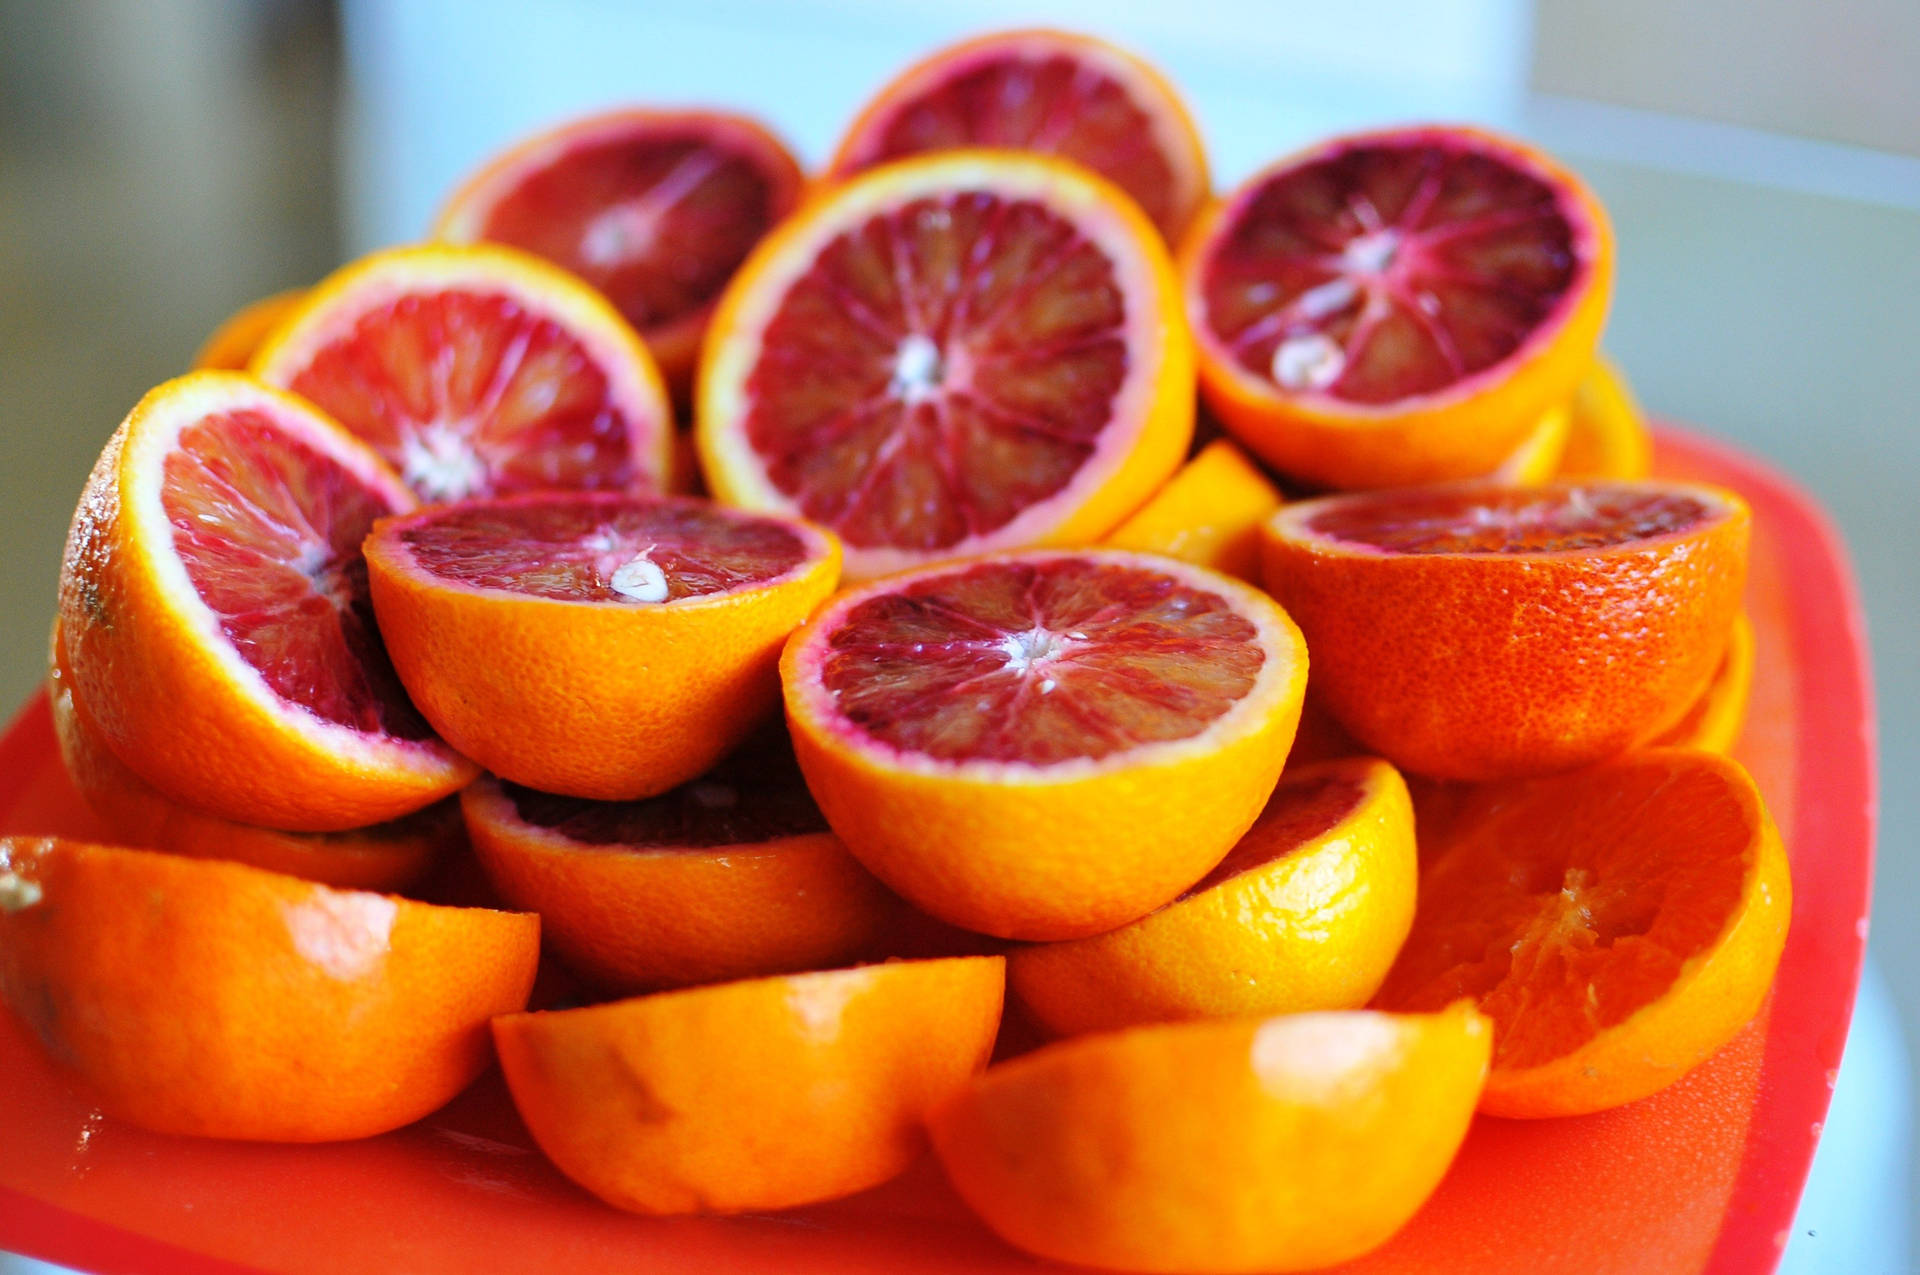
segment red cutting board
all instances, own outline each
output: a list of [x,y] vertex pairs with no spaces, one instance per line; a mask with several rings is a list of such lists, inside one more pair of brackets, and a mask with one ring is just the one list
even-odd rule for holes
[[[1722,1053],[1680,1084],[1639,1104],[1585,1118],[1533,1122],[1480,1119],[1440,1191],[1402,1234],[1351,1271],[1529,1275],[1772,1270],[1785,1243],[1844,1046],[1866,933],[1872,850],[1874,747],[1862,618],[1842,547],[1824,514],[1790,482],[1732,449],[1675,431],[1661,432],[1660,472],[1722,483],[1743,492],[1757,515],[1748,605],[1757,635],[1757,676],[1740,757],[1753,772],[1785,837],[1794,873],[1793,922],[1770,1007]],[[589,1272],[938,1272],[1048,1269],[1002,1245],[968,1215],[929,1161],[885,1187],[828,1206],[730,1219],[646,1219],[622,1215],[573,1188],[534,1152],[495,1075],[418,1125],[365,1142],[316,1147],[245,1145],[159,1136],[101,1118],[0,1011],[0,1246],[97,1271],[448,1272],[482,1270]],[[35,699],[0,739],[0,831],[90,833],[93,829],[59,768],[44,700]]]

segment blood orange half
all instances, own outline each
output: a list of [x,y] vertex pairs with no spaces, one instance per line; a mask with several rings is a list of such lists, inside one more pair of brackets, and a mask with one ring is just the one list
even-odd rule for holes
[[697,415],[698,444],[709,487],[721,500],[757,509],[800,513],[834,529],[846,544],[849,575],[866,577],[932,560],[1034,544],[1096,540],[1142,503],[1183,460],[1194,418],[1191,345],[1167,253],[1138,208],[1110,183],[1054,157],[959,150],[874,169],[822,196],[761,243],[723,298],[703,359]]
[[1746,575],[1751,514],[1737,495],[1719,488],[1667,482],[1584,482],[1529,488],[1467,483],[1329,497],[1285,507],[1266,524],[1266,581],[1304,631],[1313,652],[1314,691],[1338,721],[1364,744],[1408,770],[1440,779],[1490,780],[1578,767],[1645,742],[1673,724],[1705,690],[1729,640]]
[[606,801],[655,795],[698,775],[746,738],[778,704],[777,658],[784,639],[838,583],[839,549],[831,536],[805,522],[732,510],[689,498],[630,497],[604,493],[549,493],[437,507],[380,523],[365,543],[373,605],[399,675],[422,712],[454,745],[499,776],[543,790]]
[[702,334],[719,293],[755,243],[797,205],[804,189],[805,176],[783,143],[756,120],[709,110],[625,109],[574,120],[522,142],[497,156],[456,190],[440,213],[434,237],[453,243],[492,241],[521,248],[569,269],[603,292],[643,337],[677,396],[687,396]]
[[1176,240],[1210,193],[1207,163],[1198,130],[1177,91],[1155,68],[1136,56],[1092,36],[1038,28],[993,33],[944,48],[908,68],[879,91],[849,127],[829,167],[829,176],[843,177],[887,161],[936,150],[975,147],[1015,148],[1055,154],[1078,162],[1108,178],[1134,198],[1167,238]]
[[810,787],[834,830],[881,879],[934,916],[1000,937],[1056,939],[1103,932],[1168,902],[1217,863],[1261,813],[1291,742],[1305,681],[1306,649],[1292,621],[1264,594],[1219,574],[1168,559],[1114,550],[1009,554],[910,573],[844,593],[789,640],[781,672],[795,748]]
[[380,252],[343,268],[317,286],[257,353],[251,368],[262,380],[305,397],[375,449],[422,500],[444,501],[546,489],[659,490],[671,468],[671,411],[657,367],[641,341],[605,298],[574,276],[528,254],[496,245],[407,247]]
[[1566,402],[1592,362],[1612,290],[1613,240],[1604,210],[1577,176],[1517,141],[1470,129],[1422,127],[1334,139],[1265,169],[1204,215],[1181,248],[1187,303],[1196,331],[1203,389],[1228,428],[1270,463],[1301,479],[1332,487],[1381,487],[1492,473],[1548,410]]
[[543,917],[544,936],[567,963],[605,988],[629,992],[828,967],[868,956],[901,905],[847,852],[808,793],[783,730],[764,732],[701,777],[657,797],[633,802],[601,802],[551,795],[484,777],[461,795],[476,854],[504,900]]
[[373,453],[303,402],[236,373],[204,371],[164,383],[138,404],[103,450],[76,509],[60,578],[60,618],[64,663],[112,752],[169,798],[236,822],[311,832],[355,828],[407,814],[459,789],[476,771],[435,737],[402,691],[375,628],[360,544],[375,519],[412,508],[412,497]]

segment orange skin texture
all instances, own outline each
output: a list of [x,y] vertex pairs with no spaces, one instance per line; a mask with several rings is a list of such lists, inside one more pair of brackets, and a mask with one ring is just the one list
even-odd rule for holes
[[538,919],[530,915],[429,905],[376,894],[342,891],[237,864],[43,838],[0,838],[0,882],[12,874],[15,907],[0,907],[0,981],[7,1003],[60,1065],[87,1082],[109,1114],[159,1132],[254,1140],[314,1142],[371,1136],[409,1123],[445,1104],[486,1067],[488,1018],[524,1006],[538,961]]
[[719,302],[702,355],[696,395],[695,439],[706,487],[720,503],[775,511],[787,498],[773,499],[759,459],[744,438],[745,382],[759,356],[765,318],[752,318],[785,290],[780,278],[820,225],[844,221],[866,198],[928,182],[935,191],[964,183],[990,190],[1015,178],[1049,184],[1048,207],[1072,220],[1093,219],[1116,226],[1135,251],[1148,295],[1128,297],[1129,307],[1141,307],[1153,317],[1131,357],[1154,364],[1134,419],[1108,425],[1129,430],[1133,440],[1112,459],[1110,473],[1076,497],[1067,488],[1038,503],[1050,511],[1044,525],[1019,538],[1006,528],[922,555],[903,550],[849,547],[845,568],[848,579],[868,579],[928,562],[1028,546],[1095,544],[1151,497],[1185,461],[1195,428],[1194,349],[1173,264],[1158,234],[1134,201],[1116,186],[1079,165],[1043,154],[1010,151],[962,150],[932,153],[891,163],[819,189],[798,212],[763,239],[737,272]]
[[1314,655],[1314,690],[1333,717],[1361,743],[1407,771],[1445,779],[1487,780],[1550,772],[1594,762],[1651,739],[1675,723],[1705,690],[1724,651],[1744,587],[1751,520],[1746,504],[1730,492],[1668,484],[1670,491],[1690,490],[1726,511],[1682,533],[1597,550],[1554,553],[1381,553],[1307,536],[1298,530],[1326,501],[1291,506],[1266,525],[1267,586],[1301,625]]
[[1450,126],[1443,132],[1468,138],[1532,172],[1570,197],[1594,229],[1593,251],[1573,304],[1558,313],[1545,340],[1531,339],[1504,362],[1477,374],[1464,394],[1458,387],[1378,406],[1291,395],[1238,366],[1210,334],[1200,293],[1205,265],[1224,233],[1239,194],[1254,188],[1273,170],[1348,139],[1334,139],[1267,168],[1201,213],[1180,244],[1180,265],[1195,331],[1201,389],[1207,403],[1239,441],[1281,472],[1321,487],[1351,489],[1394,487],[1493,474],[1550,410],[1567,402],[1592,363],[1612,297],[1615,247],[1611,225],[1603,206],[1576,174],[1518,140],[1475,129]]
[[119,843],[189,856],[232,861],[340,888],[385,891],[400,890],[418,881],[438,858],[464,848],[466,839],[457,807],[448,799],[399,821],[362,830],[328,834],[291,833],[229,822],[170,801],[115,757],[77,697],[72,677],[55,658],[47,685],[56,739],[68,774],[77,792]]
[[1420,910],[1411,936],[1376,1003],[1413,1011],[1472,995],[1495,1024],[1496,1052],[1480,1110],[1504,1117],[1579,1115],[1631,1102],[1672,1084],[1719,1050],[1759,1011],[1773,980],[1791,916],[1791,882],[1779,835],[1750,776],[1733,760],[1700,749],[1647,749],[1583,771],[1486,787],[1461,799],[1420,882]]
[[784,1208],[852,1194],[894,1177],[924,1151],[923,1116],[984,1070],[1000,1023],[1005,963],[999,956],[971,956],[777,977],[680,991],[562,1012],[509,1015],[492,1024],[498,1053],[516,1105],[537,1143],[563,1173],[614,1207],[647,1214],[722,1213]]
[[240,371],[247,368],[253,355],[286,316],[297,308],[306,295],[307,289],[298,288],[283,291],[256,300],[234,312],[215,329],[196,353],[191,366],[197,370],[207,369]]
[[510,905],[541,914],[548,943],[570,966],[605,988],[624,993],[830,967],[866,955],[900,910],[898,903],[830,833],[812,833],[762,842],[696,848],[584,845],[520,820],[496,782],[484,777],[461,795],[475,851],[492,884]]
[[66,663],[91,720],[116,756],[169,799],[233,822],[298,831],[342,831],[400,818],[455,793],[478,772],[472,764],[433,740],[404,749],[394,743],[348,748],[344,729],[319,740],[297,728],[312,715],[266,691],[239,684],[211,640],[194,624],[191,601],[174,598],[156,572],[170,551],[170,529],[149,525],[130,494],[156,477],[143,471],[142,445],[186,396],[205,393],[225,403],[272,404],[272,413],[298,413],[330,438],[336,451],[381,474],[401,497],[397,481],[372,452],[299,401],[237,373],[206,371],[165,382],[140,401],[103,449],[78,502],[63,561],[58,610]]
[[[731,153],[752,153],[772,188],[775,225],[797,207],[809,187],[806,176],[785,144],[764,125],[748,116],[707,110],[662,110],[628,108],[580,118],[528,138],[497,154],[456,188],[438,214],[432,236],[450,243],[479,242],[479,227],[498,202],[552,159],[563,157],[568,139],[588,140],[612,129],[679,126],[691,119],[729,144]],[[668,321],[639,330],[676,404],[690,403],[694,371],[715,300]]]
[[1263,1272],[1313,1269],[1362,1255],[1383,1243],[1407,1221],[1437,1186],[1465,1136],[1487,1067],[1492,1034],[1488,1021],[1464,1004],[1427,1016],[1350,1011],[1151,1026],[1060,1042],[996,1067],[930,1118],[934,1146],[957,1192],[1004,1240],[1041,1257],[1105,1269],[1148,1272]]
[[1754,672],[1754,636],[1750,618],[1743,611],[1735,620],[1724,656],[1709,686],[1680,721],[1654,741],[1657,745],[1699,748],[1728,754],[1737,742],[1744,725]]
[[1580,382],[1570,402],[1571,427],[1558,470],[1559,476],[1634,479],[1647,477],[1652,468],[1652,438],[1621,369],[1603,354],[1597,357]]
[[543,791],[603,800],[623,800],[655,795],[702,774],[772,714],[779,697],[776,666],[781,644],[838,582],[841,551],[834,537],[805,526],[809,555],[793,572],[759,586],[656,605],[628,606],[484,593],[439,580],[407,565],[411,557],[380,520],[365,542],[371,591],[382,638],[412,701],[449,743],[493,773]]
[[[1009,987],[1035,1018],[1056,1035],[1073,1035],[1163,1021],[1359,1008],[1369,1000],[1384,979],[1412,923],[1417,872],[1413,812],[1404,783],[1390,765],[1375,758],[1355,758],[1285,771],[1265,813],[1235,850],[1273,858],[1113,931],[1068,942],[1016,948],[1009,956]],[[1354,787],[1357,803],[1330,827],[1289,829],[1285,817],[1327,782]]]
[[1155,118],[1167,134],[1161,145],[1180,192],[1164,224],[1156,227],[1173,244],[1211,194],[1211,180],[1200,130],[1175,86],[1153,65],[1111,44],[1084,34],[1053,29],[1033,29],[993,32],[943,48],[900,72],[871,98],[848,127],[827,166],[826,180],[844,180],[855,170],[850,169],[853,149],[909,101],[916,100],[947,77],[950,63],[971,63],[979,52],[1005,47],[1010,51],[1025,43],[1044,44],[1067,56],[1092,61],[1109,71],[1123,71],[1133,102]]
[[[844,593],[789,640],[780,663],[793,746],[809,788],[832,827],[864,865],[897,893],[940,920],[997,937],[1048,941],[1085,937],[1121,926],[1172,900],[1219,862],[1257,818],[1272,791],[1293,738],[1305,685],[1306,650],[1292,621],[1262,594],[1214,573],[1185,567],[1268,632],[1267,661],[1279,664],[1279,675],[1248,692],[1260,697],[1244,727],[1221,737],[1217,730],[1149,750],[1137,761],[1124,752],[1082,769],[1080,759],[1049,768],[974,774],[946,765],[921,768],[888,756],[886,748],[858,745],[828,718],[808,682],[809,643],[826,641],[843,609],[889,587],[887,580]],[[1142,555],[1089,550],[1135,565],[1168,566]],[[1182,799],[1190,793],[1207,793],[1204,803]]]
[[1230,440],[1218,439],[1206,445],[1143,506],[1105,537],[1103,543],[1112,547],[1161,554],[1257,583],[1260,572],[1260,524],[1283,504],[1281,494],[1271,481]]

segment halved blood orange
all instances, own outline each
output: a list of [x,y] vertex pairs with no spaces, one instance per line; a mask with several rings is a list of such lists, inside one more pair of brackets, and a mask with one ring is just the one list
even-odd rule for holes
[[69,671],[63,666],[57,624],[47,688],[57,746],[73,786],[116,843],[195,857],[228,860],[337,887],[389,891],[401,889],[418,881],[438,858],[466,847],[466,836],[458,803],[449,797],[409,816],[368,828],[334,833],[293,833],[241,824],[204,814],[166,798],[115,756],[90,718]]
[[1561,476],[1630,479],[1645,478],[1651,470],[1652,440],[1642,414],[1619,367],[1604,355],[1599,355],[1581,381],[1570,404],[1571,426],[1559,471]]
[[1106,181],[1058,158],[1009,152],[949,152],[888,164],[825,193],[762,242],[726,291],[704,353],[696,434],[709,489],[722,501],[762,510],[799,513],[833,528],[846,544],[849,575],[866,577],[932,560],[1034,544],[1080,543],[1099,538],[1142,503],[1183,461],[1193,424],[1192,352],[1171,267],[1157,234],[1132,202]]
[[925,1148],[923,1118],[985,1068],[1000,1023],[1005,965],[1000,956],[968,956],[789,975],[678,991],[573,1010],[505,1015],[493,1022],[496,1045],[513,1099],[535,1141],[564,1174],[615,1207],[652,1214],[780,1209],[850,1194],[898,1175]]
[[1221,863],[1172,903],[1115,930],[1074,941],[1018,947],[1009,954],[1009,989],[1042,1024],[1058,1035],[1080,1034],[1160,1021],[1356,1008],[1368,1002],[1388,973],[1412,922],[1417,870],[1413,812],[1405,784],[1391,765],[1376,758],[1354,758],[1287,770],[1255,824]]
[[317,285],[256,354],[251,370],[263,380],[307,398],[379,453],[423,501],[444,501],[545,489],[659,490],[671,467],[671,408],[656,365],[641,341],[608,301],[576,277],[529,254],[497,245],[403,247],[380,252],[344,267]]
[[992,33],[941,49],[900,73],[869,101],[843,137],[829,166],[830,177],[843,177],[888,161],[936,150],[979,147],[1022,149],[1060,155],[1096,171],[1130,194],[1169,240],[1176,240],[1211,192],[1207,164],[1199,132],[1177,91],[1155,68],[1131,53],[1085,34],[1030,28]]
[[1204,446],[1145,504],[1105,538],[1104,544],[1117,548],[1162,554],[1256,582],[1260,571],[1260,525],[1283,503],[1280,492],[1238,447],[1226,439],[1216,439]]
[[1604,210],[1577,176],[1519,141],[1465,128],[1421,127],[1337,138],[1274,164],[1204,214],[1182,247],[1183,275],[1198,347],[1203,391],[1228,428],[1266,461],[1300,479],[1337,488],[1378,487],[1484,475],[1494,470],[1549,409],[1565,403],[1592,361],[1613,286],[1613,241]]
[[546,493],[435,507],[379,523],[365,543],[373,607],[399,676],[419,709],[455,747],[505,779],[549,792],[611,801],[651,796],[698,776],[746,738],[778,704],[777,660],[781,644],[837,583],[840,553],[832,535],[802,521],[748,513],[693,499],[590,493]]
[[247,304],[228,317],[211,333],[195,355],[192,366],[196,370],[245,370],[263,341],[295,310],[306,295],[307,289],[297,288],[275,293]]
[[1713,753],[1684,749],[1650,749],[1566,775],[1490,785],[1463,798],[1447,822],[1445,843],[1423,873],[1413,931],[1376,1003],[1401,1010],[1425,1010],[1471,996],[1495,1023],[1494,1061],[1481,1109],[1501,1116],[1579,1115],[1641,1098],[1673,1082],[1721,1048],[1761,1007],[1782,950],[1792,906],[1785,852],[1753,781],[1736,762]]
[[326,886],[233,863],[45,838],[0,838],[0,987],[7,1003],[60,1066],[83,1079],[107,1113],[159,1132],[300,1143],[366,1137],[407,1124],[448,1102],[487,1066],[487,1020],[525,1006],[538,960],[539,921],[531,915],[441,906]]
[[1750,533],[1750,511],[1736,494],[1707,486],[1664,482],[1587,482],[1525,488],[1469,483],[1329,497],[1285,507],[1267,523],[1266,576],[1269,587],[1303,628],[1314,657],[1314,688],[1334,717],[1361,742],[1408,770],[1440,778],[1482,780],[1541,773],[1590,763],[1655,737],[1681,717],[1709,684],[1740,606]]
[[1492,1034],[1484,1016],[1464,1003],[1435,1014],[1328,1012],[1146,1026],[1059,1042],[992,1068],[931,1115],[932,1144],[958,1193],[996,1233],[1023,1250],[1059,1261],[1119,1271],[1250,1273],[1318,1269],[1376,1249],[1410,1219],[1440,1183],[1467,1132],[1486,1071]]
[[700,777],[660,796],[636,802],[599,802],[553,795],[483,777],[461,795],[476,853],[502,899],[543,917],[545,940],[569,965],[604,987],[629,992],[829,967],[867,955],[900,906],[834,836],[806,788],[783,730],[768,730]]
[[434,237],[451,243],[500,242],[536,254],[577,274],[607,296],[643,338],[677,397],[686,398],[702,335],[720,292],[753,245],[798,204],[806,184],[802,170],[782,142],[759,122],[741,115],[708,110],[622,109],[569,121],[496,155],[451,195],[436,223]]
[[844,592],[793,636],[782,657],[781,672],[795,748],[808,783],[833,829],[877,876],[929,913],[958,925],[1007,938],[1063,939],[1110,930],[1173,899],[1222,859],[1265,806],[1291,741],[1305,680],[1307,651],[1294,624],[1266,595],[1219,574],[1164,558],[1109,549],[1009,554],[922,570]]
[[102,451],[76,509],[61,573],[59,614],[64,660],[92,719],[114,754],[169,799],[235,822],[311,832],[357,828],[411,813],[463,787],[476,769],[437,739],[403,692],[376,631],[360,545],[375,519],[412,508],[412,496],[378,457],[304,402],[240,374],[205,370],[165,383],[142,398]]

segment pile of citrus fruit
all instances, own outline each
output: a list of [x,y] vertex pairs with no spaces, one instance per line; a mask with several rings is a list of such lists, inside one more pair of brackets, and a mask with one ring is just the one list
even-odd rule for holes
[[[561,1171],[617,1207],[650,1213],[779,1209],[861,1190],[899,1173],[930,1141],[955,1189],[999,1235],[1034,1254],[1118,1270],[1302,1270],[1384,1243],[1434,1191],[1474,1116],[1563,1117],[1641,1099],[1710,1057],[1760,1008],[1790,912],[1786,858],[1750,777],[1723,753],[1739,729],[1753,653],[1741,605],[1750,513],[1732,492],[1647,478],[1650,444],[1618,374],[1597,352],[1614,270],[1607,215],[1577,176],[1513,138],[1425,126],[1330,139],[1214,196],[1199,136],[1173,87],[1136,57],[1083,36],[1028,30],[944,49],[883,88],[813,179],[760,124],[720,113],[629,109],[569,124],[510,149],[453,193],[428,244],[384,251],[234,317],[188,374],[148,393],[108,442],[79,500],[63,565],[48,690],[71,779],[122,845],[0,840],[0,983],[13,1013],[120,1118],[176,1134],[303,1141],[369,1136],[435,1110],[497,1058],[528,1130]],[[529,1013],[542,942],[592,993]],[[435,884],[457,860],[479,863],[501,908],[451,905]],[[999,1046],[1003,1002],[1048,1044]]]

